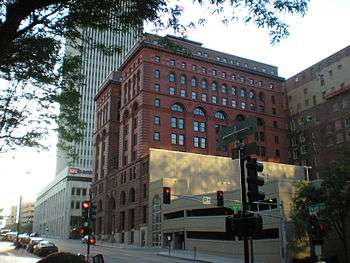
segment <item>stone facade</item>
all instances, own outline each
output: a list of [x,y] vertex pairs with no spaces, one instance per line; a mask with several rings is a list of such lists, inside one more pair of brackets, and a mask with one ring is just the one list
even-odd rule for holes
[[103,85],[96,99],[97,128],[95,134],[95,170],[92,191],[98,210],[95,230],[97,235],[102,238],[143,245],[146,241],[144,229],[147,225],[149,205],[148,195],[149,189],[149,149],[154,148],[216,156],[229,156],[231,151],[227,149],[219,149],[217,141],[219,128],[232,125],[250,117],[258,117],[258,132],[246,139],[247,143],[256,141],[258,146],[257,158],[261,160],[286,163],[288,159],[287,119],[284,98],[283,79],[277,76],[277,68],[204,48],[199,43],[169,36],[163,38],[148,34],[133,49],[117,73],[113,73]]

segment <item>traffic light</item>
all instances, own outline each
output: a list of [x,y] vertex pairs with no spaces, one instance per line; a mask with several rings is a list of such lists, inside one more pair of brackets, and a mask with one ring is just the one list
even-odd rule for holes
[[247,194],[249,203],[254,203],[252,202],[264,200],[265,196],[264,192],[259,189],[259,186],[263,186],[264,184],[264,177],[260,176],[258,176],[258,172],[262,172],[264,168],[262,163],[261,162],[257,162],[257,158],[252,158],[248,155],[246,158],[247,177],[248,189]]
[[231,232],[238,236],[253,236],[262,232],[263,226],[263,221],[261,216],[256,214],[250,213],[243,214],[239,213],[240,214],[236,214],[231,217],[227,217],[226,220],[226,232]]
[[223,191],[217,191],[217,206],[222,206],[220,207],[224,206],[224,195]]
[[90,229],[86,226],[82,226],[84,227],[80,227],[79,232],[80,236],[83,237],[90,234],[90,230],[89,232]]
[[163,187],[163,203],[166,204],[170,204],[171,200],[171,188],[169,187]]
[[95,204],[91,203],[89,213],[89,219],[93,221],[96,219],[96,212],[97,208]]
[[83,222],[87,222],[89,218],[89,211],[90,205],[90,201],[89,201],[86,200],[82,202],[82,216]]

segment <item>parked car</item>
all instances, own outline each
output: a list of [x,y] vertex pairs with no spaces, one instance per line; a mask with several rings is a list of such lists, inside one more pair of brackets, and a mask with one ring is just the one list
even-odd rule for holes
[[29,243],[27,245],[26,250],[31,253],[33,253],[33,249],[35,245],[36,245],[40,242],[43,241],[43,238],[39,237],[31,237]]
[[53,253],[58,252],[58,248],[53,242],[45,240],[42,240],[44,241],[40,241],[37,245],[35,245],[33,249],[33,253],[41,257],[46,256]]
[[89,239],[90,241],[90,245],[95,245],[96,243],[96,238],[92,235],[90,235],[90,236],[90,240],[88,235],[86,235],[81,239],[82,241],[82,243],[87,243]]

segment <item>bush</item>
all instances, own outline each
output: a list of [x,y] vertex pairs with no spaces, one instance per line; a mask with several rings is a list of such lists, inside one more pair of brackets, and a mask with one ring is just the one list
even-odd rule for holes
[[87,263],[87,262],[77,255],[71,253],[61,252],[57,252],[59,253],[54,253],[38,261],[37,263]]

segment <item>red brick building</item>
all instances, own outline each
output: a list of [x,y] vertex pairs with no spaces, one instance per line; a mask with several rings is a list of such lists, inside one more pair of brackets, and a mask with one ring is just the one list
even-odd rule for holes
[[261,160],[287,163],[288,157],[287,118],[284,101],[283,86],[283,79],[277,76],[277,68],[261,63],[204,48],[200,43],[169,36],[163,38],[148,34],[133,49],[119,69],[119,73],[113,73],[105,82],[96,98],[96,127],[95,140],[96,144],[95,173],[92,189],[98,209],[95,232],[103,238],[107,238],[112,234],[118,233],[116,241],[143,244],[145,232],[139,230],[147,226],[147,213],[148,169],[147,156],[150,148],[156,148],[212,155],[228,156],[230,152],[221,150],[216,142],[219,127],[232,125],[249,117],[258,117],[258,132],[248,140],[256,140],[258,147],[257,157]]

